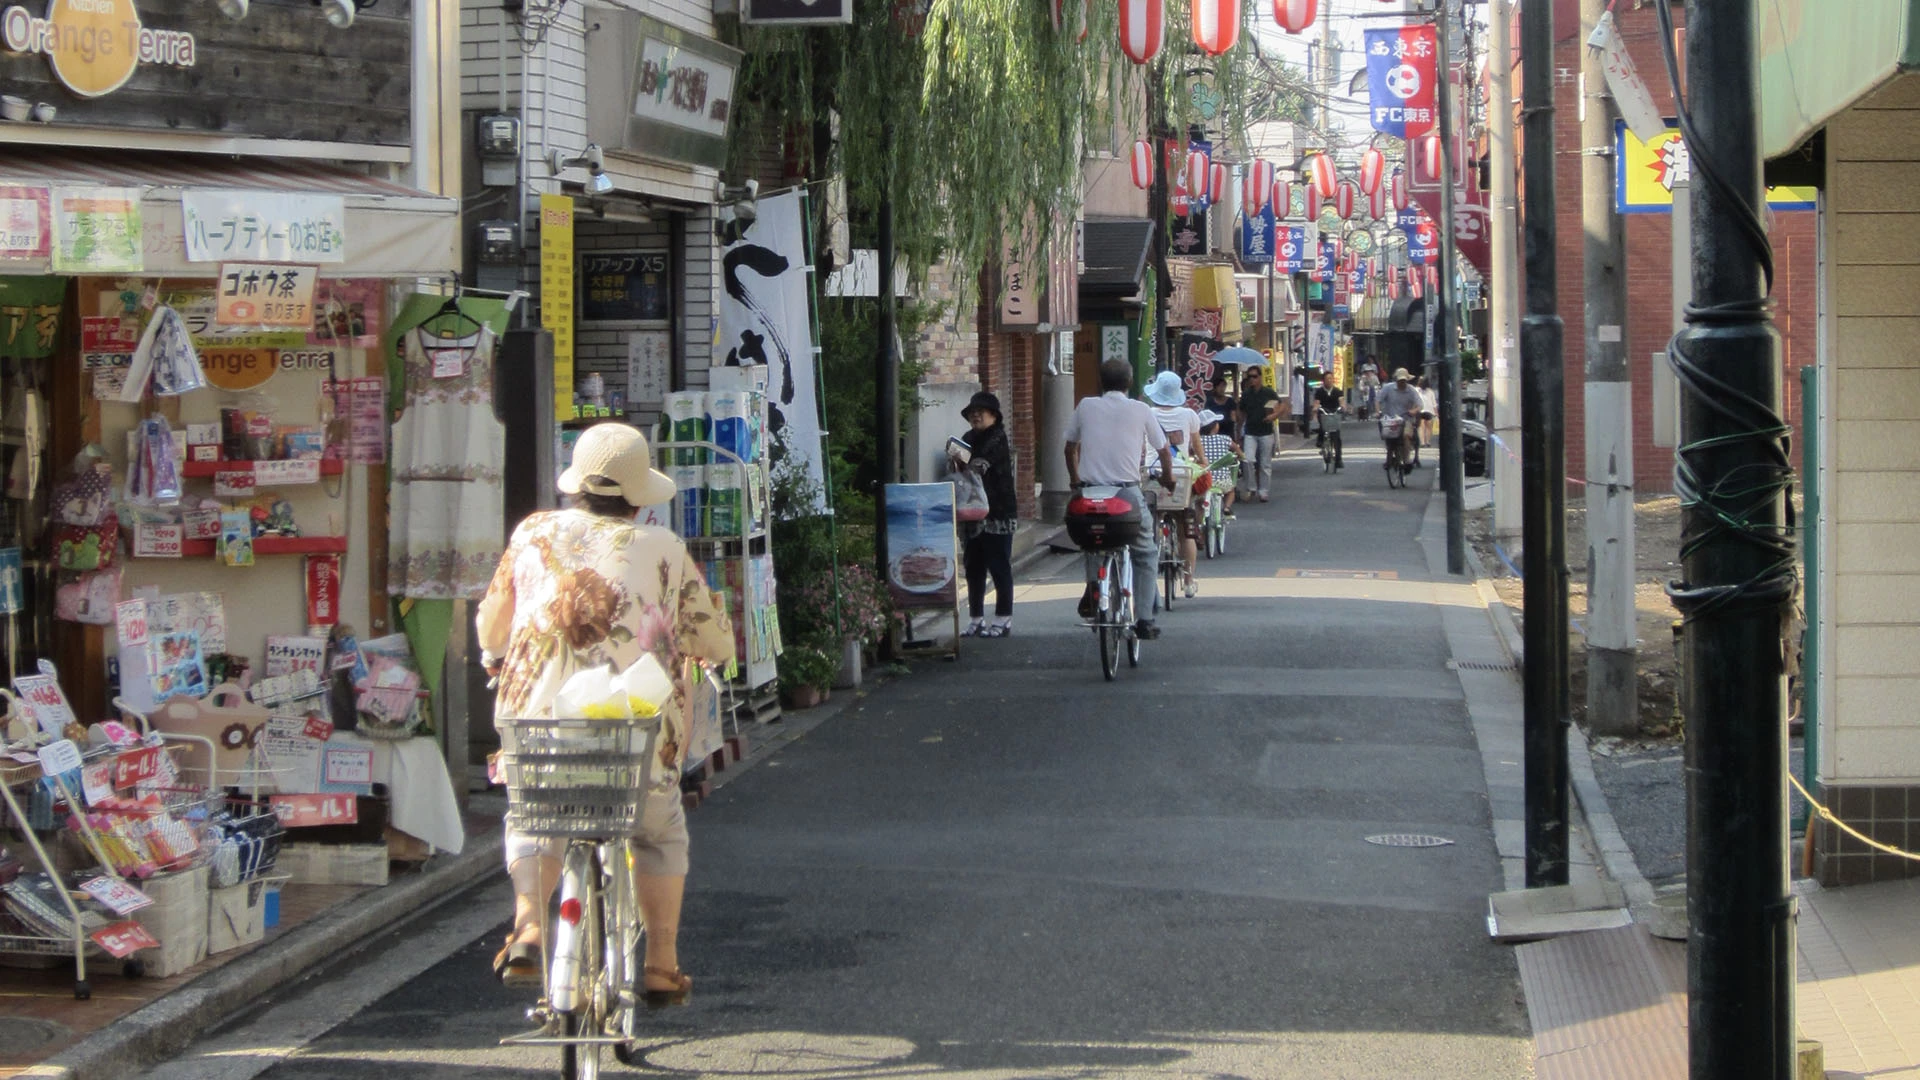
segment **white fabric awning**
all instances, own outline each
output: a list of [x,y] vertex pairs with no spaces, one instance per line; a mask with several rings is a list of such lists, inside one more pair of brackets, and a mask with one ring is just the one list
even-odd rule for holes
[[[186,191],[253,191],[341,196],[345,211],[345,260],[321,265],[320,274],[330,278],[436,276],[460,268],[460,204],[456,199],[435,195],[328,164],[292,159],[239,158],[173,153],[12,148],[0,159],[0,185],[125,187],[144,189],[141,207],[145,275],[211,278],[219,264],[188,262],[181,196]],[[50,273],[46,259],[0,263],[0,273]]]

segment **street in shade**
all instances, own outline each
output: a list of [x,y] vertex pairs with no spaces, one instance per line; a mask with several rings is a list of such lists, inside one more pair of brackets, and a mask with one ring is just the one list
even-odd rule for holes
[[[1513,953],[1486,940],[1485,898],[1502,887],[1481,764],[1442,623],[1466,586],[1436,582],[1417,537],[1431,495],[1424,470],[1405,491],[1386,488],[1377,447],[1354,441],[1345,473],[1325,475],[1310,444],[1281,456],[1273,503],[1241,509],[1227,557],[1201,562],[1201,596],[1164,616],[1165,633],[1117,683],[1102,682],[1091,636],[1073,617],[1081,570],[1073,556],[1050,556],[1024,573],[1013,639],[968,644],[960,662],[927,661],[875,689],[727,784],[692,815],[694,862],[680,948],[697,985],[691,1006],[643,1016],[641,1055],[649,1066],[684,1076],[1063,1078],[1121,1076],[1522,1078],[1532,1059]],[[154,1077],[437,1078],[554,1076],[557,1051],[496,1045],[522,1026],[529,994],[491,984],[486,963],[504,929],[505,885],[497,879],[336,967],[280,1007],[307,1019],[308,1043],[284,1050],[286,1022],[270,1013],[197,1047]],[[1424,849],[1367,842],[1394,833],[1452,841]]]

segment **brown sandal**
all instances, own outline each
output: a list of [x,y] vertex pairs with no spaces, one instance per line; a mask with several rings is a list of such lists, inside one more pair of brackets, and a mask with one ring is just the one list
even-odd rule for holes
[[503,985],[511,987],[540,986],[544,981],[542,972],[541,949],[537,943],[515,941],[511,937],[494,959],[493,972]]
[[[646,965],[643,969],[643,988],[642,999],[647,1008],[659,1008],[687,1004],[691,993],[692,979],[678,969],[668,969]],[[644,987],[644,976],[650,976],[673,980],[676,985],[671,989],[656,989]]]

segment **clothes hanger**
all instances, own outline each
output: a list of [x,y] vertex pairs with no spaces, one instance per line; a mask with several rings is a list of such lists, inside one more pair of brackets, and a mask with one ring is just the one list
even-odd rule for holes
[[[441,337],[464,337],[460,323],[470,324],[476,332],[486,330],[486,324],[472,316],[459,306],[458,301],[463,291],[457,284],[454,292],[448,296],[438,311],[426,320],[435,335]],[[445,326],[441,321],[448,318],[456,319],[455,324],[450,328]]]

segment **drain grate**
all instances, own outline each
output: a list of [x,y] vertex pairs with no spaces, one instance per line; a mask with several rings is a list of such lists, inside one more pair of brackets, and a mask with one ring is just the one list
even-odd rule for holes
[[1396,833],[1369,836],[1365,838],[1366,842],[1380,846],[1404,848],[1427,848],[1453,845],[1454,841],[1448,838],[1429,834],[1416,834]]
[[1488,671],[1511,671],[1516,670],[1516,666],[1510,661],[1472,661],[1450,660],[1447,663],[1448,668],[1453,670]]

